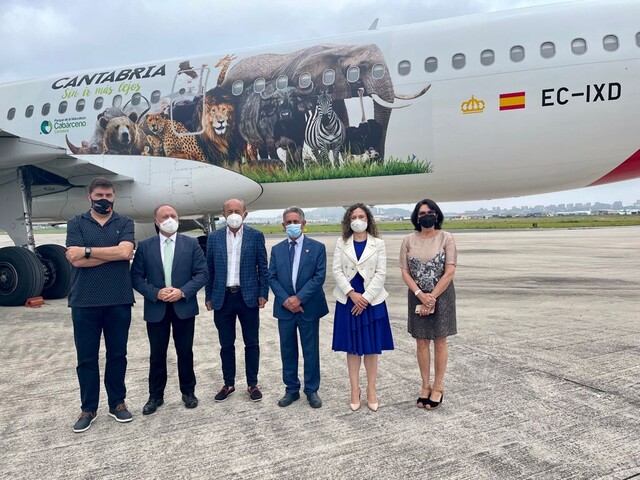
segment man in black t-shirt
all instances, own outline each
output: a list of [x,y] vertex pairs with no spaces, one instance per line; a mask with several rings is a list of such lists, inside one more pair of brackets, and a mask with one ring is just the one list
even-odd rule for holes
[[67,223],[66,256],[73,267],[70,293],[68,299],[71,310],[77,356],[77,372],[80,388],[82,413],[72,429],[77,433],[87,431],[95,419],[99,401],[100,379],[98,361],[101,335],[104,334],[106,353],[106,364],[104,382],[108,397],[109,415],[119,422],[128,422],[133,419],[125,403],[126,392],[125,379],[127,363],[126,359],[128,334],[131,321],[131,309],[134,299],[129,269],[134,247],[134,224],[132,220],[113,211],[113,205],[115,194],[113,184],[104,178],[94,178],[90,184],[88,197],[91,207],[89,211],[74,217]]

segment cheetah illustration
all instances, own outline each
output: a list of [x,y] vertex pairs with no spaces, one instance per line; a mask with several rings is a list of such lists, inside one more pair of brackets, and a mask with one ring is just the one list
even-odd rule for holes
[[155,135],[147,135],[147,142],[149,147],[148,150],[148,155],[155,156],[163,156],[164,154],[162,140],[159,136],[154,134]]
[[176,135],[175,131],[181,134],[189,132],[182,123],[174,121],[172,127],[170,119],[164,115],[160,114],[148,114],[145,121],[148,128],[152,133],[161,139],[165,156],[170,157],[191,159],[206,162],[205,156],[194,135]]

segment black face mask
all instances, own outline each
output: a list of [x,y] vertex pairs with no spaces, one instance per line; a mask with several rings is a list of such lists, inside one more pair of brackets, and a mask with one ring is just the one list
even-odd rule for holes
[[433,227],[437,222],[437,216],[435,215],[430,215],[428,214],[423,216],[419,218],[419,223],[421,227],[427,229]]
[[113,209],[114,202],[108,200],[103,198],[98,200],[91,200],[91,207],[97,214],[104,215],[111,213]]

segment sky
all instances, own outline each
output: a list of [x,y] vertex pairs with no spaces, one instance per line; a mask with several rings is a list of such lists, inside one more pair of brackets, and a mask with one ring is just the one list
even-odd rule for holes
[[[135,0],[103,0],[99,1],[75,0],[56,2],[48,0],[0,0],[0,57],[0,83],[22,80],[72,71],[148,62],[160,59],[179,58],[228,49],[230,50],[366,30],[375,18],[379,18],[379,28],[462,15],[553,3],[561,1],[540,0],[325,0],[321,3],[302,0],[236,0],[225,2],[210,0]],[[640,199],[640,179],[614,184],[535,196],[471,202],[443,203],[442,208],[448,212],[461,212],[469,209],[546,204],[622,201],[626,205]]]

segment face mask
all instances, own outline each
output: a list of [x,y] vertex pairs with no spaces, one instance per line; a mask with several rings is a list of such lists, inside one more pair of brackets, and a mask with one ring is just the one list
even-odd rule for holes
[[420,216],[419,222],[420,226],[427,229],[433,227],[437,222],[437,216],[435,215],[430,215],[428,214],[421,217]]
[[356,233],[361,233],[365,231],[366,231],[368,224],[364,221],[359,219],[355,219],[357,220],[352,221],[350,225],[351,229]]
[[232,213],[226,218],[227,224],[230,228],[239,228],[242,224],[243,220],[242,216],[236,213]]
[[159,224],[159,226],[160,230],[171,235],[172,235],[177,231],[179,226],[179,222],[173,218],[169,216],[166,220]]
[[286,226],[286,232],[289,238],[294,239],[299,238],[302,233],[302,225],[300,224],[290,224]]
[[111,213],[113,209],[114,202],[108,200],[103,198],[98,200],[91,200],[91,207],[97,214],[104,215]]

